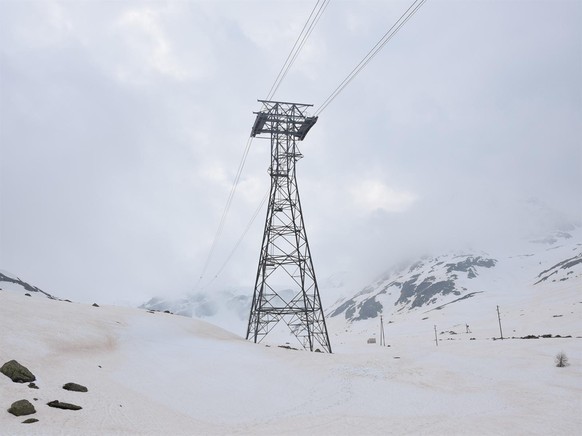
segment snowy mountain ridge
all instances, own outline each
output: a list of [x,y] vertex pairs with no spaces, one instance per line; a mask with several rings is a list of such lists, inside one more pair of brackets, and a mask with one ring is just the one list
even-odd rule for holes
[[466,255],[445,255],[432,258],[426,258],[410,265],[407,269],[389,273],[372,285],[367,287],[355,296],[343,302],[328,314],[333,317],[343,313],[348,320],[355,321],[377,317],[382,311],[383,305],[379,300],[379,296],[398,297],[394,302],[400,312],[406,309],[413,309],[445,301],[450,302],[458,300],[460,296],[467,299],[481,291],[475,290],[467,292],[470,285],[468,281],[477,278],[482,268],[493,268],[498,260],[489,257]]
[[[320,281],[319,287],[323,300],[336,301],[325,306],[328,319],[333,320],[340,318],[349,323],[376,319],[379,315],[405,317],[407,313],[441,310],[456,305],[463,306],[468,300],[487,301],[506,289],[514,289],[513,297],[526,300],[534,287],[547,287],[556,282],[582,288],[582,232],[580,227],[571,227],[566,230],[559,230],[543,237],[537,237],[522,245],[517,254],[493,254],[480,251],[449,253],[433,256],[425,256],[412,262],[404,262],[390,269],[373,282],[356,292],[350,282],[350,273],[345,271],[338,272]],[[252,295],[252,289],[231,288],[212,292],[199,292],[176,299],[161,297],[154,297],[139,307],[151,310],[164,311],[205,320],[237,333],[245,331]],[[346,296],[339,299],[333,294]]]
[[572,289],[582,290],[582,235],[578,227],[572,232],[558,232],[550,237],[544,239],[540,246],[540,240],[533,241],[526,246],[528,254],[509,256],[492,256],[485,253],[475,254],[447,254],[434,257],[425,257],[418,261],[390,270],[373,283],[351,297],[341,300],[328,310],[328,316],[335,317],[342,315],[348,323],[379,317],[379,315],[397,315],[407,311],[419,310],[423,312],[442,309],[449,305],[459,303],[471,298],[480,298],[483,293],[497,293],[501,289],[515,289],[515,295],[526,299],[529,291],[542,285],[550,288],[557,283],[571,285]]
[[252,295],[252,291],[237,289],[227,289],[213,292],[198,292],[187,295],[181,298],[174,298],[154,297],[138,307],[145,309],[163,312],[168,311],[174,314],[205,320],[228,330],[240,332],[244,324],[248,318]]
[[31,296],[40,296],[55,300],[58,300],[58,298],[46,292],[41,289],[26,282],[22,280],[18,277],[6,271],[0,270],[0,290],[7,290],[27,293]]

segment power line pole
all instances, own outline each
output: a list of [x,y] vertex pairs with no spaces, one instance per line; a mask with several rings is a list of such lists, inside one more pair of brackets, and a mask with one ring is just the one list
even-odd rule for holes
[[382,346],[386,346],[385,336],[383,320],[382,314],[380,317],[380,345]]
[[312,105],[260,100],[263,105],[256,118],[251,133],[252,138],[261,133],[271,134],[271,163],[269,170],[271,185],[264,232],[246,338],[260,343],[280,321],[284,322],[304,348],[314,352],[318,347],[327,352],[332,352],[304,223],[296,177],[296,163],[302,156],[297,146],[297,141],[302,141],[318,118],[307,116],[305,110]]
[[499,306],[497,306],[497,310],[499,325],[500,333],[500,337],[503,341],[504,338],[503,337],[501,321],[500,315]]

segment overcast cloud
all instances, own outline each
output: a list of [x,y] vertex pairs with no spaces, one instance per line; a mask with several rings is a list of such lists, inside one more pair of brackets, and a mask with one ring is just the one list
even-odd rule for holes
[[[315,1],[0,1],[0,269],[10,271],[54,294],[79,301],[142,302],[154,295],[175,294],[195,290],[235,176],[259,104],[255,100],[265,97]],[[306,157],[298,163],[299,185],[313,258],[319,279],[347,270],[364,282],[404,256],[426,251],[507,245],[518,234],[533,233],[553,224],[582,219],[582,1],[448,1],[430,0],[326,110],[300,147]],[[274,99],[319,105],[407,8],[411,1],[333,1],[329,6]],[[208,282],[224,262],[268,189],[269,142],[254,140],[226,225],[202,282]],[[262,210],[246,238],[213,286],[253,286],[265,214]]]

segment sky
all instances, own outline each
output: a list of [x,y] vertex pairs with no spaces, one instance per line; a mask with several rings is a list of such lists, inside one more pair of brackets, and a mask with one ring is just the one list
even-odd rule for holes
[[[269,188],[269,146],[266,140],[254,140],[222,232],[202,274],[257,111],[267,94],[316,1],[0,1],[0,268],[63,298],[89,302],[138,304],[154,296],[233,287],[253,288],[266,210],[261,211],[230,260],[225,263]],[[341,272],[364,283],[405,257],[448,250],[499,249],[524,236],[530,236],[582,218],[582,1],[449,1],[429,0],[319,117],[300,147],[304,157],[297,165],[299,187],[313,261],[320,284]],[[411,1],[331,1],[274,98],[319,106],[409,6]]]

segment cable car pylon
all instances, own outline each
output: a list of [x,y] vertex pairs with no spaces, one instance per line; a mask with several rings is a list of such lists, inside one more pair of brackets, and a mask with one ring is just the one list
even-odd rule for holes
[[270,135],[271,163],[269,170],[271,184],[264,231],[246,337],[256,343],[260,342],[280,323],[285,324],[305,350],[332,352],[304,223],[296,176],[296,163],[302,156],[296,142],[302,141],[318,119],[307,115],[306,110],[313,105],[274,101],[259,100],[263,105],[256,118],[251,133],[251,138],[264,133]]

